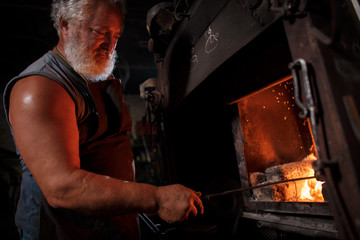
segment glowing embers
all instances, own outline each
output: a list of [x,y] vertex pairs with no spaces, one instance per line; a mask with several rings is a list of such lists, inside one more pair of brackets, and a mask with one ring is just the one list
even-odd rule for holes
[[[318,181],[314,178],[296,181],[291,181],[278,184],[261,188],[253,189],[253,197],[255,200],[266,201],[275,201],[298,202],[325,202],[322,193],[322,184],[325,182]],[[316,160],[313,154],[311,154],[301,161],[279,165],[267,168],[264,173],[260,172],[254,172],[249,174],[250,184],[252,186],[257,186],[274,182],[278,182],[301,178],[310,177],[315,175],[314,169],[312,167],[312,162]]]
[[294,98],[293,82],[290,75],[272,85],[237,100],[243,139],[243,152],[250,185],[255,186],[259,184],[265,184],[278,181],[288,181],[287,182],[262,188],[253,189],[253,198],[257,200],[266,201],[294,201],[301,202],[306,201],[319,202],[324,201],[321,192],[321,183],[318,183],[315,178],[298,181],[289,181],[287,180],[314,176],[314,171],[312,167],[312,162],[316,160],[314,156],[316,151],[311,129],[308,119],[299,117],[300,110],[295,103]]

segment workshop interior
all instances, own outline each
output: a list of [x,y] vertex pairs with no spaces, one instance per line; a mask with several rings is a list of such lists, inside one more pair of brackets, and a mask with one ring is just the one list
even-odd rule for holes
[[[179,183],[200,192],[205,209],[204,214],[181,223],[169,224],[154,215],[139,214],[143,239],[262,239],[266,240],[289,239],[328,239],[355,240],[360,238],[360,5],[358,0],[176,0],[167,2],[150,0],[128,0],[124,32],[118,44],[119,61],[116,72],[122,80],[125,96],[133,122],[131,138],[136,168],[137,181],[158,185]],[[5,43],[0,61],[3,68],[2,91],[6,82],[55,45],[57,38],[49,17],[50,1],[7,1],[0,3]],[[21,171],[4,115],[3,106],[1,110],[0,173],[1,194],[0,229],[6,239],[17,239],[13,218],[20,189]]]

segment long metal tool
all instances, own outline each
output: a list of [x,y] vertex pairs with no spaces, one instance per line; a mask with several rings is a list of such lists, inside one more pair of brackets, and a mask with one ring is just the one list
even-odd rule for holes
[[261,188],[265,187],[279,184],[289,182],[305,180],[312,179],[316,177],[314,176],[309,176],[311,177],[307,177],[291,179],[279,181],[262,184],[256,186],[243,188],[239,188],[222,192],[218,193],[208,194],[202,197],[202,200],[208,200],[211,198],[217,197],[230,194],[246,191],[253,190],[251,189]]
[[144,213],[139,213],[138,215],[140,218],[149,228],[154,234],[162,235],[163,234],[155,223],[153,223],[149,217]]

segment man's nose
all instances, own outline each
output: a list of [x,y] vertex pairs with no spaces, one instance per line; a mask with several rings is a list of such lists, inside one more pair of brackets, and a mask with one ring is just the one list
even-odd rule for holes
[[114,37],[110,34],[106,34],[105,38],[104,39],[104,40],[100,46],[103,49],[111,53],[112,53],[115,48],[117,42],[117,38]]

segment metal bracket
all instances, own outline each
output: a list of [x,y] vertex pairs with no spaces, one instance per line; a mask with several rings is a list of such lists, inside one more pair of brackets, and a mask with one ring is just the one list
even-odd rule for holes
[[[308,70],[306,61],[303,59],[298,59],[291,63],[290,63],[289,67],[291,70],[293,78],[294,86],[294,95],[296,104],[302,109],[302,112],[298,115],[302,118],[305,118],[308,114],[310,111],[310,116],[311,124],[315,124],[315,107],[311,91],[310,83],[308,74]],[[302,89],[304,93],[304,97],[305,103],[301,101],[300,94],[300,89],[301,85],[303,87]],[[300,82],[298,79],[298,73],[302,73],[301,74]]]
[[[307,65],[306,61],[300,58],[289,64],[289,67],[291,70],[293,78],[294,90],[294,100],[298,107],[303,111],[299,113],[299,117],[302,118],[309,116],[310,123],[314,141],[317,151],[317,161],[313,161],[313,167],[315,170],[315,175],[317,180],[325,181],[323,173],[324,168],[330,168],[333,173],[339,176],[338,169],[338,159],[324,159],[321,154],[319,142],[319,138],[317,133],[316,122],[317,118],[316,113],[316,107],[313,99],[309,77]],[[302,92],[300,97],[300,91]]]
[[[302,110],[299,114],[299,117],[302,118],[309,116],[310,123],[314,140],[316,146],[317,152],[317,158],[318,160],[316,166],[317,170],[321,170],[323,166],[323,162],[321,161],[320,150],[317,132],[316,127],[316,109],[313,98],[311,88],[309,77],[307,64],[304,59],[300,58],[289,64],[289,67],[291,70],[293,78],[294,92],[294,100],[298,107]],[[301,96],[299,95],[301,90]]]

